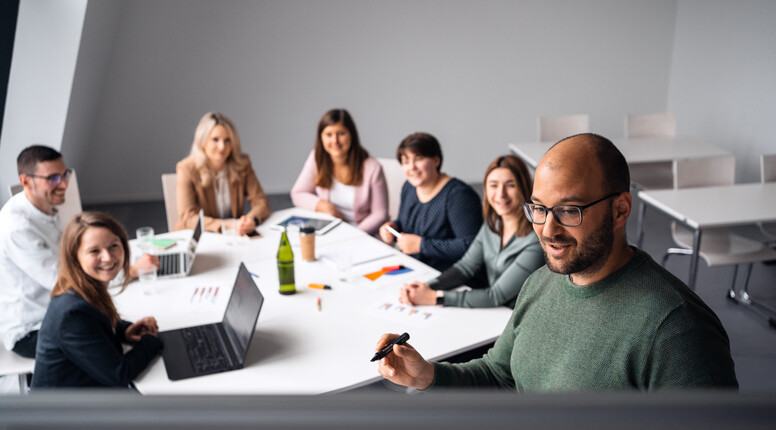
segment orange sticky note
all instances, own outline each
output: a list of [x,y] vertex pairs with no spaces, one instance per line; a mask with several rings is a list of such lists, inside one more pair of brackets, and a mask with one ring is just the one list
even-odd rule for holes
[[364,275],[364,277],[365,277],[370,280],[373,281],[377,279],[384,274],[384,270],[380,270],[375,272]]

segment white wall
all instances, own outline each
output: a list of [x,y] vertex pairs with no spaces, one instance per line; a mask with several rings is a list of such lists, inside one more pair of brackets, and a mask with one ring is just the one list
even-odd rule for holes
[[0,205],[8,200],[8,185],[18,183],[16,159],[21,150],[32,144],[44,144],[60,150],[65,125],[84,16],[87,4],[87,0],[21,0],[19,9],[3,124],[0,140]]
[[84,202],[161,199],[160,173],[174,171],[174,164],[188,153],[197,119],[208,110],[222,111],[233,118],[262,183],[268,192],[288,192],[313,142],[317,120],[330,107],[347,107],[354,116],[364,144],[374,156],[392,156],[401,138],[420,129],[437,135],[445,153],[444,170],[465,180],[479,181],[487,162],[506,151],[506,142],[536,139],[536,116],[589,113],[593,130],[611,136],[621,136],[624,113],[665,111],[677,0],[651,1],[630,0],[414,1],[339,0],[245,1],[136,0],[122,4],[97,105],[72,106],[92,116],[90,133],[78,132],[63,147],[78,156],[79,181]]
[[776,153],[776,2],[769,0],[742,0],[733,2],[725,0],[679,0],[668,102],[668,109],[677,114],[677,133],[695,135],[732,151],[736,157],[736,182],[759,182],[759,156],[764,153]]

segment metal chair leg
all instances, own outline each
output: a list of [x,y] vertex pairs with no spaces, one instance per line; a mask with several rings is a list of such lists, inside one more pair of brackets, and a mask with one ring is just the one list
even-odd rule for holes
[[[735,285],[737,276],[738,269],[738,265],[734,265],[733,268],[733,272],[731,281],[728,292],[727,293],[727,297],[730,299],[736,299]],[[748,281],[748,277],[747,275],[747,279]]]
[[[748,263],[743,285],[740,294],[737,296],[734,290],[734,281],[728,292],[728,298],[736,303],[747,305],[747,309],[751,311],[759,316],[764,318],[772,328],[776,328],[776,309],[775,309],[760,302],[755,302],[748,293],[748,284],[753,266],[753,263]],[[734,271],[734,279],[735,278],[738,266],[736,264]]]
[[753,263],[748,264],[743,286],[741,292],[741,300],[748,304],[752,304],[751,298],[748,293],[748,284],[753,266]]
[[21,373],[23,374],[18,374],[18,381],[19,385],[20,395],[27,395],[29,391],[29,387],[27,381],[28,374],[26,373]]
[[665,267],[665,265],[667,261],[669,256],[674,254],[679,255],[692,255],[693,251],[689,249],[681,248],[669,248],[664,255],[661,260],[661,266]]

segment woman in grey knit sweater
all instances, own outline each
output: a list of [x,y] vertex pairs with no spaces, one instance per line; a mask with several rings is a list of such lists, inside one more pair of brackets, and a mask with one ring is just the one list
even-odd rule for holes
[[[522,203],[530,197],[532,185],[529,173],[524,163],[515,156],[510,155],[497,157],[487,168],[484,179],[483,216],[485,220],[476,237],[462,258],[438,277],[426,283],[415,281],[404,285],[401,290],[400,302],[412,305],[436,305],[467,307],[477,307],[514,306],[517,295],[528,276],[544,264],[543,254],[537,238],[521,207]],[[449,291],[464,284],[476,288],[464,291]],[[488,279],[485,286],[475,284],[483,275]]]

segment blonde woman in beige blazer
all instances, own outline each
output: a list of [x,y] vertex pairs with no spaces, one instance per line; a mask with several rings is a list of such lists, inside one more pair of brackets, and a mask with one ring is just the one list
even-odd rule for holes
[[[190,155],[176,164],[177,199],[178,219],[175,230],[193,228],[197,221],[199,210],[203,209],[205,231],[220,232],[223,219],[235,219],[239,221],[238,233],[242,236],[250,233],[270,215],[270,208],[265,194],[252,167],[248,156],[242,153],[239,136],[231,120],[221,113],[209,112],[201,118],[196,130]],[[243,215],[246,201],[250,204],[250,211]]]

